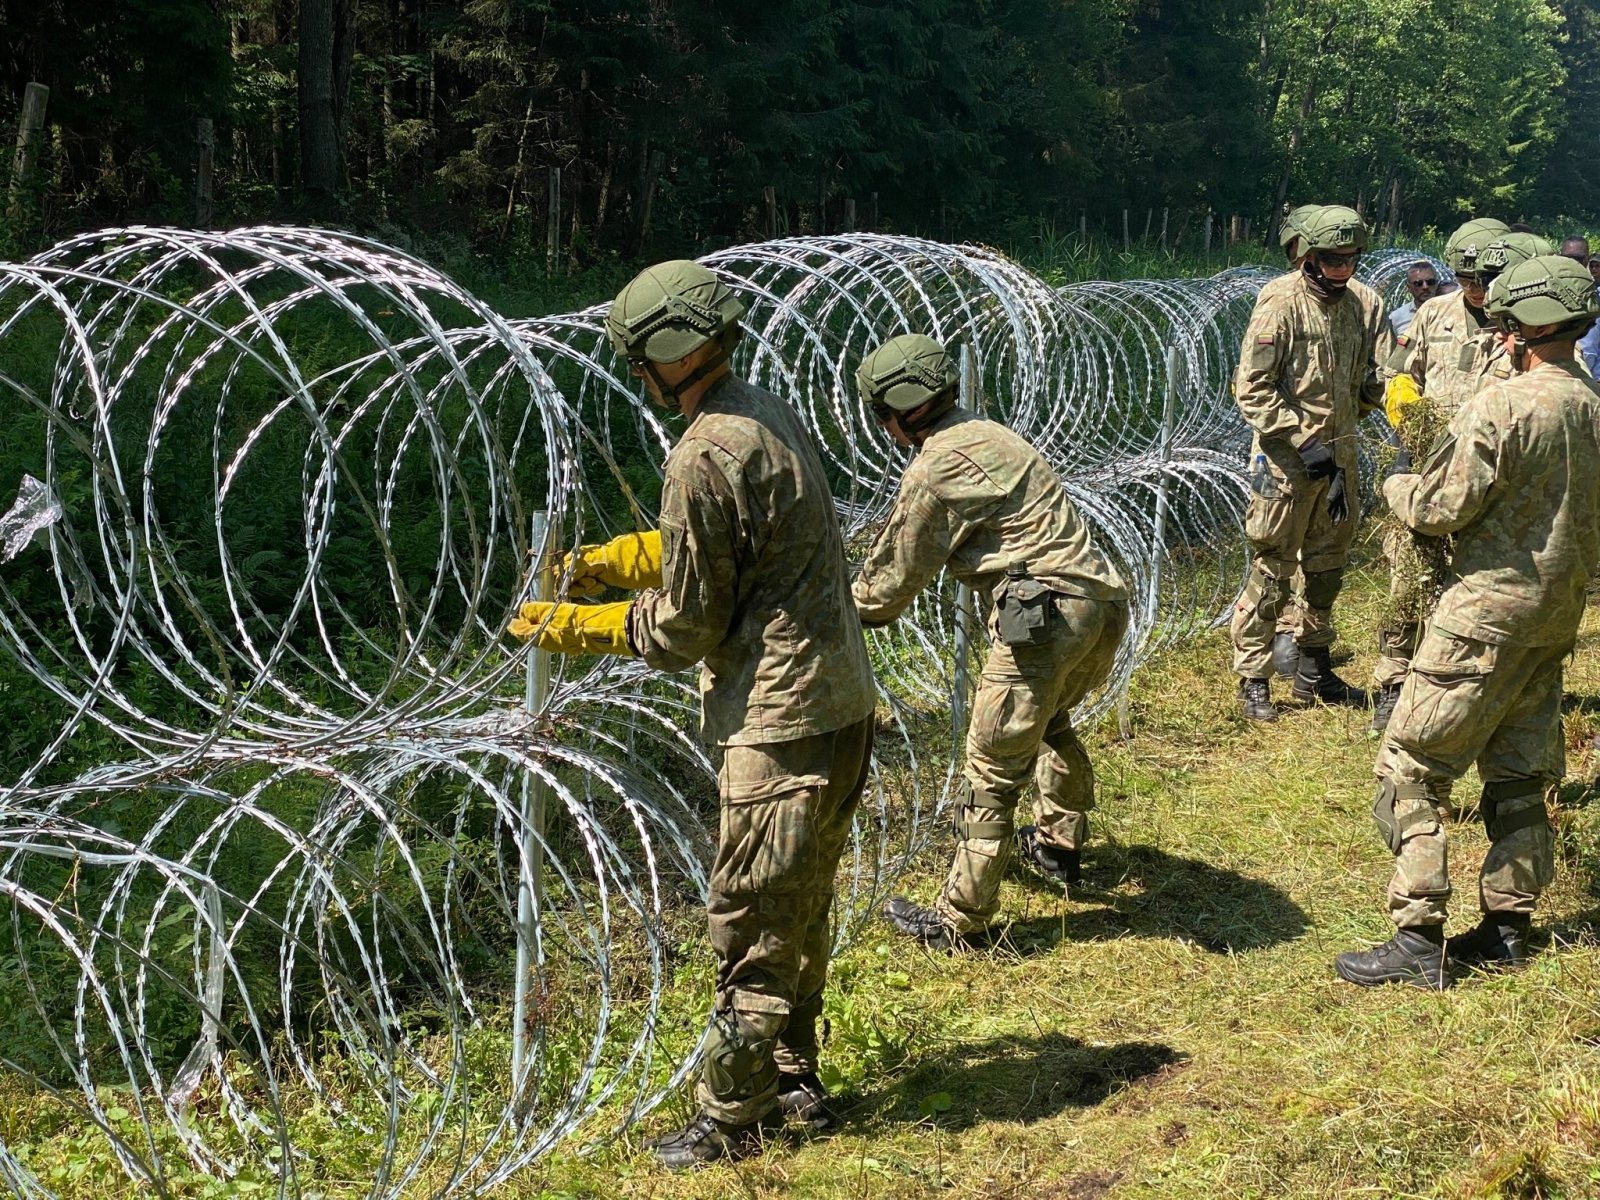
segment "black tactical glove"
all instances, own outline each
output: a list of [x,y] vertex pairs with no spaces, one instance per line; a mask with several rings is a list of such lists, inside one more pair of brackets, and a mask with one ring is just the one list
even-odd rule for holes
[[1342,466],[1334,469],[1327,496],[1327,510],[1332,521],[1336,524],[1343,523],[1349,517],[1349,507],[1346,492],[1346,471]]
[[1337,469],[1331,451],[1314,436],[1297,449],[1307,475],[1314,481],[1333,477]]
[[1414,468],[1410,452],[1403,445],[1397,453],[1389,472],[1390,475],[1414,473]]

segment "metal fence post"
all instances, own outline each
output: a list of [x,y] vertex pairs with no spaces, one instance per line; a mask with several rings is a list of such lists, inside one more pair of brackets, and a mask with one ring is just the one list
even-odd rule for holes
[[[528,1001],[534,974],[545,962],[540,923],[544,902],[542,883],[547,785],[530,770],[524,777],[521,801],[520,856],[512,1051],[512,1094],[524,1109],[532,1099],[521,1095],[527,1069]],[[532,513],[530,540],[534,573],[532,599],[548,600],[554,590],[548,546],[548,514],[542,510]],[[531,717],[542,711],[548,698],[551,672],[550,654],[534,646],[527,655],[525,682],[525,708]]]

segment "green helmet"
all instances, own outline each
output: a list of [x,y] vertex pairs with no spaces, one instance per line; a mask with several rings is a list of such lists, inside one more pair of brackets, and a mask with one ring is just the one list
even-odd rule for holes
[[1364,251],[1368,244],[1368,232],[1360,215],[1350,208],[1342,205],[1330,205],[1319,207],[1304,219],[1302,236],[1307,251],[1336,251],[1349,247]]
[[1464,223],[1452,234],[1445,247],[1444,258],[1447,266],[1457,274],[1476,275],[1482,268],[1478,259],[1492,242],[1499,240],[1509,233],[1509,228],[1504,222],[1491,218],[1475,218]]
[[1493,280],[1484,309],[1512,333],[1527,325],[1587,326],[1600,316],[1600,299],[1597,295],[1595,281],[1585,265],[1557,255],[1541,255],[1510,266]]
[[676,362],[735,325],[747,309],[728,287],[708,268],[689,260],[670,260],[645,269],[619,292],[605,317],[606,333],[616,354],[630,360],[643,359],[658,363]]
[[870,406],[884,406],[899,413],[910,412],[929,400],[952,391],[958,382],[957,370],[943,346],[925,334],[903,334],[893,338],[864,356],[856,373],[856,380],[863,401]]
[[1555,254],[1555,246],[1548,240],[1531,233],[1511,232],[1490,243],[1478,257],[1478,270],[1485,275],[1496,275],[1513,265],[1537,257]]
[[1296,238],[1303,238],[1305,234],[1305,222],[1323,206],[1308,203],[1286,211],[1279,230],[1279,245],[1287,253],[1292,253],[1291,247]]

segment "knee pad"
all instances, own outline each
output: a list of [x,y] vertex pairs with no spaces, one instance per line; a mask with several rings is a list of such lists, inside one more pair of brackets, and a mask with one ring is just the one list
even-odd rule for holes
[[1007,804],[974,789],[969,781],[964,778],[957,792],[953,830],[957,839],[964,841],[977,839],[1004,840],[1011,838],[1014,830],[1014,802]]
[[733,1009],[723,1009],[714,1014],[707,1040],[703,1079],[711,1093],[720,1101],[730,1103],[753,1099],[775,1084],[777,1072],[773,1049],[776,1032],[757,1028],[757,1022],[767,1014],[754,1014],[754,1019]]
[[[1436,802],[1425,783],[1402,782],[1398,783],[1386,778],[1380,780],[1374,796],[1371,812],[1375,823],[1391,853],[1398,855],[1406,838],[1429,824],[1438,825],[1438,815],[1434,806]],[[1397,813],[1397,803],[1401,800],[1428,800],[1428,807],[1424,809],[1411,809],[1405,814]]]
[[1496,842],[1520,830],[1548,824],[1544,795],[1548,785],[1543,778],[1525,778],[1516,780],[1488,782],[1484,785],[1481,801],[1481,812],[1490,842]]
[[1312,608],[1326,610],[1332,607],[1342,587],[1343,575],[1343,568],[1328,571],[1309,573],[1305,574],[1305,603]]

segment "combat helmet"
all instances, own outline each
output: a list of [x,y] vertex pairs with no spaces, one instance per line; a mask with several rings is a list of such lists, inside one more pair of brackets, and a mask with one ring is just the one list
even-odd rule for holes
[[1361,217],[1354,209],[1341,205],[1319,206],[1304,219],[1302,235],[1307,251],[1338,251],[1351,246],[1357,251],[1366,250],[1368,243],[1368,231]]
[[1295,240],[1305,238],[1305,222],[1323,206],[1312,204],[1307,204],[1286,210],[1279,229],[1279,245],[1291,260],[1298,257],[1294,249]]
[[1503,238],[1510,233],[1509,226],[1495,218],[1475,218],[1462,224],[1450,237],[1443,252],[1446,264],[1456,275],[1475,276],[1481,271],[1480,257],[1492,243]]
[[1527,346],[1572,339],[1582,334],[1600,315],[1600,298],[1597,294],[1595,281],[1585,265],[1557,255],[1542,255],[1512,265],[1498,275],[1492,284],[1484,308],[1508,333],[1519,334],[1525,326],[1556,326],[1551,332],[1539,338],[1526,340]]
[[[726,362],[739,335],[738,321],[747,308],[726,284],[707,268],[690,260],[672,260],[644,269],[618,293],[605,317],[606,336],[616,353],[627,360],[636,374],[650,376],[666,403],[677,405],[682,393]],[[654,364],[676,362],[715,339],[720,349],[686,378],[668,386]]]
[[[935,404],[916,428],[920,429],[953,406],[958,380],[956,367],[943,346],[925,334],[913,333],[896,336],[867,354],[857,369],[856,380],[862,400],[882,423],[891,415],[911,412],[931,400],[945,399],[947,403]],[[902,420],[901,427],[909,432],[916,432]]]
[[1513,265],[1541,256],[1555,255],[1557,249],[1550,241],[1534,234],[1523,232],[1510,232],[1490,243],[1478,256],[1478,269],[1483,277],[1491,279]]

